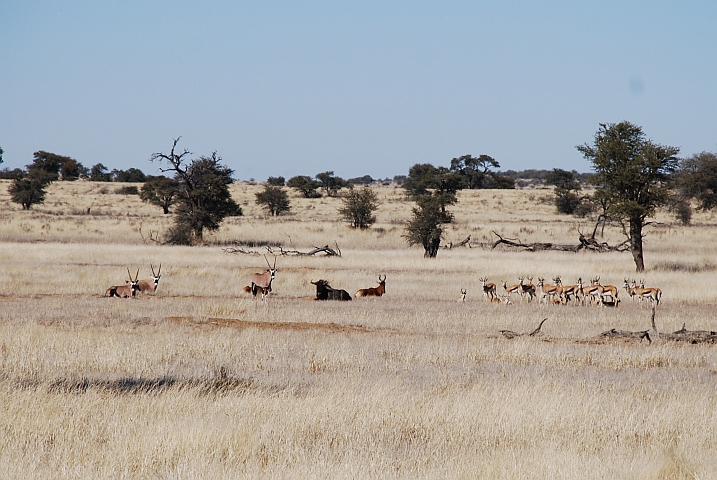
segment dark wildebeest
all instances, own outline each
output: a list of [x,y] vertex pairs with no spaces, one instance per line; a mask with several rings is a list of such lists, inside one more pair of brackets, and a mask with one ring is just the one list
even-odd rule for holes
[[316,282],[311,281],[312,284],[316,285],[316,300],[339,300],[348,301],[352,300],[351,296],[344,290],[335,289],[330,286],[326,280],[319,280]]

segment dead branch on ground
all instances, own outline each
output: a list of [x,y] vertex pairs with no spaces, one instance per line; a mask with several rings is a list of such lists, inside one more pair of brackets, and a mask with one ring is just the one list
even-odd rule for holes
[[138,228],[138,232],[142,239],[145,244],[149,241],[156,242],[154,243],[161,244],[161,242],[159,239],[159,231],[155,231],[149,230],[148,234],[148,238],[145,238],[145,237],[142,231],[142,226],[141,224]]
[[539,334],[543,325],[547,318],[544,318],[540,323],[537,328],[532,331],[531,333],[527,334],[518,333],[513,331],[507,330],[500,330],[500,333],[508,339],[512,339],[517,337],[526,335],[527,336],[535,336]]
[[444,246],[441,248],[448,249],[449,249],[461,247],[466,247],[471,248],[470,240],[472,235],[468,235],[468,237],[461,241],[457,243],[449,242]]
[[[312,250],[308,252],[304,252],[294,249],[288,250],[281,246],[266,246],[265,248],[268,254],[276,256],[313,256],[319,253],[324,253],[324,256],[334,256],[341,257],[342,254],[338,245],[335,241],[335,249],[326,245],[322,247],[316,247]],[[253,250],[246,250],[241,247],[227,247],[222,249],[225,253],[230,254],[262,255],[260,252]]]

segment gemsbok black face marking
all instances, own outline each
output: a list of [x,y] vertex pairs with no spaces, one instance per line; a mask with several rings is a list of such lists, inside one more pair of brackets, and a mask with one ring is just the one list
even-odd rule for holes
[[160,278],[161,268],[161,263],[156,274],[153,269],[153,265],[150,264],[152,271],[152,279],[146,279],[138,281],[138,290],[143,293],[154,293],[157,289]]
[[266,262],[269,267],[266,272],[253,274],[251,278],[251,290],[254,297],[260,292],[263,300],[268,293],[271,292],[271,284],[275,276],[276,270],[276,256],[274,259],[274,265],[269,264],[268,259],[264,256]]
[[107,289],[105,293],[105,297],[115,297],[126,298],[135,297],[138,287],[138,283],[139,268],[136,275],[133,281],[131,274],[127,268],[129,277],[129,281],[127,281],[125,285],[116,286],[112,286]]

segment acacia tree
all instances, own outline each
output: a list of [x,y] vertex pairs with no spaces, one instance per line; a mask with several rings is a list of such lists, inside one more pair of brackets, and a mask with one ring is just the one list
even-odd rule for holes
[[22,205],[23,210],[29,210],[35,204],[40,204],[44,203],[46,193],[45,188],[49,183],[45,177],[32,174],[27,174],[20,178],[14,179],[8,189],[12,201]]
[[317,181],[312,179],[311,177],[301,175],[299,176],[295,176],[291,178],[286,182],[286,186],[294,189],[302,193],[305,198],[318,198],[322,195],[316,190],[322,185]]
[[638,272],[644,271],[643,247],[643,228],[650,223],[647,219],[654,215],[656,208],[666,203],[668,199],[668,180],[676,167],[679,148],[656,144],[645,138],[642,128],[627,121],[615,124],[601,124],[592,143],[575,147],[592,163],[596,174],[591,180],[604,197],[609,200],[611,217],[619,221],[629,242],[631,252]]
[[164,214],[170,214],[169,208],[175,203],[175,198],[179,183],[174,179],[163,176],[150,176],[146,176],[146,180],[141,188],[139,195],[142,201],[161,207]]
[[[178,185],[176,193],[177,202],[175,228],[171,234],[191,229],[193,236],[193,242],[202,242],[204,229],[211,230],[217,230],[224,218],[232,215],[237,216],[242,214],[241,208],[237,205],[231,197],[228,186],[233,182],[231,175],[233,171],[228,167],[221,165],[221,159],[215,151],[209,156],[203,156],[192,160],[187,166],[185,157],[192,154],[185,149],[180,153],[176,153],[176,145],[181,137],[174,139],[172,148],[169,154],[159,153],[152,154],[150,161],[158,161],[167,163],[168,168],[159,168],[163,172],[173,172]],[[178,239],[182,238],[186,240],[186,236],[178,235]]]
[[709,210],[717,208],[717,154],[710,152],[701,152],[681,161],[678,170],[675,183],[681,199],[696,199],[698,203],[698,208],[702,210]]
[[412,217],[406,227],[406,232],[403,236],[409,245],[415,245],[419,244],[424,247],[424,258],[435,258],[438,252],[443,232],[443,225],[452,221],[453,217],[451,213],[443,211],[441,204],[437,199],[432,196],[422,196],[417,199],[417,204],[412,211]]
[[556,196],[555,203],[558,212],[564,214],[573,214],[580,204],[581,200],[577,192],[581,190],[580,184],[576,178],[575,172],[567,171],[562,169],[554,168],[551,172],[547,174],[545,179],[546,183],[555,186],[554,192]]
[[328,197],[334,197],[341,188],[345,188],[348,184],[342,177],[335,176],[333,171],[326,171],[316,175],[316,179],[319,183],[321,189],[325,191]]
[[381,204],[375,191],[367,186],[360,189],[350,186],[348,191],[342,199],[343,205],[338,211],[342,216],[353,228],[362,229],[366,229],[370,227],[375,223],[376,219],[374,212]]
[[289,198],[285,190],[278,186],[266,185],[264,191],[256,193],[256,203],[263,206],[273,217],[290,211],[291,207]]
[[500,168],[500,163],[488,155],[483,154],[478,157],[473,157],[470,155],[464,155],[451,160],[450,170],[463,176],[469,189],[491,188],[494,183],[494,179],[495,173],[491,171],[491,168]]

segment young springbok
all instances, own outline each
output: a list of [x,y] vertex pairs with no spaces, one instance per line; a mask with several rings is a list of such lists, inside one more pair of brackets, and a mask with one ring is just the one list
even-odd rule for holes
[[460,303],[466,301],[466,297],[467,293],[466,289],[461,289],[461,294],[457,299],[456,301]]
[[105,297],[117,297],[124,298],[135,297],[138,287],[138,282],[139,268],[134,279],[134,281],[128,268],[129,281],[126,281],[125,285],[116,286],[112,286],[107,289],[105,293]]
[[483,295],[488,302],[492,301],[492,299],[497,297],[496,287],[496,283],[487,283],[487,277],[482,277],[478,279],[482,284],[483,291]]
[[161,263],[156,274],[153,269],[153,265],[150,264],[152,271],[152,279],[143,279],[138,282],[138,291],[145,293],[153,293],[157,290],[159,279],[160,281]]
[[374,296],[381,297],[385,292],[385,287],[386,275],[384,275],[382,280],[381,275],[378,275],[378,283],[379,283],[378,287],[372,287],[364,289],[359,289],[354,296],[359,297],[363,297]]
[[251,290],[255,299],[258,293],[261,292],[261,297],[263,301],[271,290],[271,284],[275,276],[276,270],[276,256],[274,259],[274,266],[270,265],[265,255],[264,257],[269,267],[264,273],[256,273],[251,276]]

